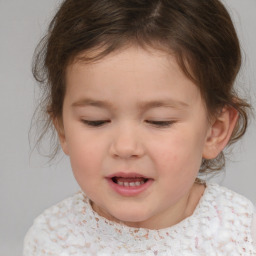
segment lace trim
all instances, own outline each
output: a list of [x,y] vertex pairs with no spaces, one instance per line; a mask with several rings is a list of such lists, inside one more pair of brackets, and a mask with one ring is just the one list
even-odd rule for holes
[[214,184],[207,184],[204,194],[200,200],[192,216],[169,228],[158,230],[152,230],[141,228],[134,228],[128,227],[120,223],[110,221],[98,215],[92,208],[87,197],[81,192],[70,198],[47,210],[36,220],[34,225],[26,237],[24,251],[24,256],[63,256],[72,255],[76,256],[85,255],[159,255],[163,256],[167,255],[228,255],[237,256],[256,255],[252,242],[251,229],[253,213],[253,206],[247,199],[227,189]]

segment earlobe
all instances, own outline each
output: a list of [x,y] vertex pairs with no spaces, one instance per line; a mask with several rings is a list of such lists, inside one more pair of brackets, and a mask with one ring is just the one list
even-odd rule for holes
[[238,119],[238,111],[232,107],[230,106],[225,106],[222,110],[220,114],[214,119],[212,124],[210,128],[209,129],[207,136],[203,153],[203,158],[208,159],[213,159],[217,157],[219,153],[223,150],[228,143],[235,127]]
[[67,155],[69,154],[67,145],[65,133],[63,123],[63,121],[58,119],[59,118],[56,118],[52,119],[54,126],[57,132],[58,136],[63,152]]

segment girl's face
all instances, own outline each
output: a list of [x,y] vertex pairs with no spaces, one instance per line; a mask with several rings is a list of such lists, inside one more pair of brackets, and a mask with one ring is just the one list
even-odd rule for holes
[[87,64],[80,62],[75,62],[68,67],[66,77],[67,87],[63,109],[63,128],[59,135],[64,152],[70,156],[71,163],[75,178],[82,189],[92,201],[94,209],[100,214],[110,219],[122,221],[129,225],[150,228],[160,228],[167,227],[174,216],[180,219],[188,204],[191,191],[205,152],[207,139],[211,131],[203,101],[198,89],[183,73],[176,62],[175,58],[156,50],[147,51],[140,48],[132,47],[120,52],[110,55],[95,63]]

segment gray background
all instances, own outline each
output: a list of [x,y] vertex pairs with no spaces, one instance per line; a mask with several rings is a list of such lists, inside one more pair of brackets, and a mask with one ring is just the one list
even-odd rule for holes
[[[23,238],[27,230],[31,226],[33,219],[45,209],[77,191],[78,187],[72,175],[68,161],[65,157],[58,163],[50,166],[46,164],[47,160],[35,152],[31,156],[28,140],[28,133],[31,119],[36,103],[36,90],[37,86],[31,75],[31,61],[34,48],[44,32],[49,21],[53,14],[56,7],[60,1],[54,0],[0,0],[0,84],[1,88],[0,99],[0,222],[0,256],[16,256],[21,255]],[[256,107],[256,14],[256,0],[226,0],[226,3],[236,25],[243,49],[244,64],[237,82],[243,89],[244,95],[250,95],[252,104]],[[242,141],[236,145],[230,161],[228,162],[225,175],[215,178],[218,182],[246,196],[256,204],[256,189],[255,185],[256,171],[256,134],[255,129],[256,123],[254,118],[250,124],[248,132]]]

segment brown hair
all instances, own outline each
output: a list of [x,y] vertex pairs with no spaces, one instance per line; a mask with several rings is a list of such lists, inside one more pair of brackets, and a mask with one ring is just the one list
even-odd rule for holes
[[[209,114],[214,115],[225,106],[231,106],[239,112],[240,117],[229,143],[230,144],[236,141],[245,133],[247,125],[247,110],[250,106],[237,96],[234,89],[234,82],[241,65],[241,53],[238,38],[229,14],[223,5],[219,0],[128,0],[65,0],[60,7],[50,24],[47,35],[43,38],[35,53],[33,72],[34,76],[43,86],[44,95],[41,105],[46,116],[39,142],[52,124],[52,118],[61,118],[63,101],[65,94],[65,72],[69,63],[79,56],[83,56],[83,61],[92,61],[102,58],[110,53],[130,44],[136,44],[142,47],[151,47],[160,49],[174,55],[185,74],[198,86],[205,101]],[[222,151],[216,159],[203,161],[200,172],[208,170],[220,170],[224,165],[224,156]],[[93,56],[87,55],[96,49],[97,55]],[[58,142],[56,143],[52,157],[57,152]]]

